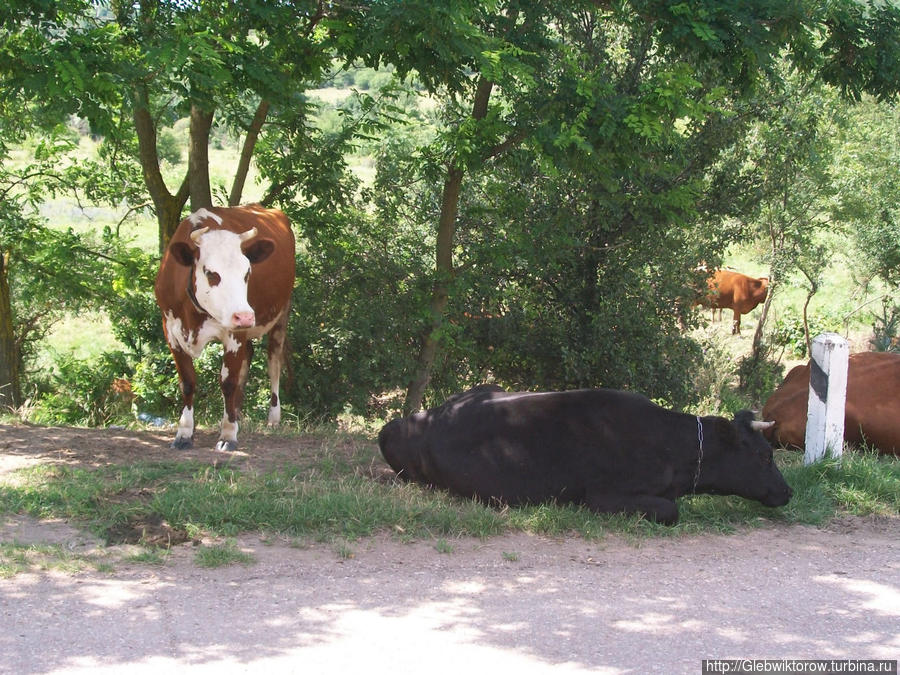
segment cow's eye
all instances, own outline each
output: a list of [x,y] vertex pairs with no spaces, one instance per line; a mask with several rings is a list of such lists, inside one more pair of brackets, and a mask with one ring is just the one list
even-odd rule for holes
[[245,283],[247,283],[249,279],[250,274],[250,270],[248,270],[245,275],[244,280]]
[[215,286],[219,284],[221,280],[221,278],[219,274],[215,272],[208,270],[204,268],[204,273],[210,286]]

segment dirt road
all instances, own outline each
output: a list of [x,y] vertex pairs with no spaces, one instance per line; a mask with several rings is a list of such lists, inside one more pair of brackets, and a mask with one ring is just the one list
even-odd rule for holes
[[[117,563],[110,572],[35,572],[0,581],[0,671],[4,673],[372,673],[476,674],[481,673],[700,673],[702,658],[775,658],[898,659],[900,650],[900,518],[844,519],[825,528],[777,527],[724,536],[683,537],[635,542],[612,538],[592,542],[515,535],[483,541],[451,540],[452,552],[441,551],[432,543],[405,544],[384,537],[353,544],[353,557],[342,557],[326,544],[302,549],[245,536],[237,544],[256,558],[255,564],[208,569],[196,566],[192,545],[178,546],[163,566]],[[62,541],[78,551],[94,545],[85,535],[61,523],[38,523],[19,517],[0,517],[0,541]],[[27,455],[10,442],[5,453],[20,465]]]

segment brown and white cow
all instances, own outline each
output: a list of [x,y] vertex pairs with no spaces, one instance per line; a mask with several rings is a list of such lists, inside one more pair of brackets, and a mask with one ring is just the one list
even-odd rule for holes
[[268,370],[271,386],[271,399],[268,422],[276,425],[280,420],[279,380],[282,367],[290,300],[295,278],[295,255],[294,238],[288,219],[282,212],[253,205],[241,207],[200,209],[181,222],[163,255],[155,286],[156,298],[162,314],[164,332],[178,371],[184,406],[172,446],[180,449],[192,447],[194,429],[193,402],[197,380],[193,361],[210,341],[218,340],[224,344],[224,352],[221,382],[225,410],[217,450],[237,449],[238,422],[252,350],[251,340],[268,334]]
[[707,280],[708,292],[698,300],[698,304],[711,308],[715,318],[715,310],[729,309],[734,312],[732,334],[740,334],[740,318],[742,314],[747,314],[767,298],[769,278],[754,278],[741,273],[728,270],[716,270],[714,274]]
[[[878,449],[879,453],[900,455],[900,354],[881,352],[865,352],[849,355],[844,431],[844,440],[851,444],[866,443]],[[810,368],[808,364],[794,367],[779,387],[766,402],[763,409],[763,418],[775,421],[774,427],[764,433],[773,443],[803,449],[805,444]]]

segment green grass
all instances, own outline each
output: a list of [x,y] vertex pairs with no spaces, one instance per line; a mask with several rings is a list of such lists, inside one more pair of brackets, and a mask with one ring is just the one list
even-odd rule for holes
[[[847,452],[840,463],[832,461],[803,467],[801,453],[781,451],[777,458],[795,494],[790,504],[773,510],[743,498],[698,495],[680,499],[681,522],[675,527],[660,526],[636,516],[594,514],[583,508],[548,504],[518,508],[495,508],[413,485],[381,483],[359,472],[353,463],[323,458],[324,471],[317,467],[294,467],[262,474],[194,463],[147,463],[91,470],[61,466],[38,466],[17,471],[0,486],[0,513],[25,513],[38,518],[62,518],[80,524],[115,544],[110,535],[131,522],[163,522],[195,539],[203,535],[230,538],[249,531],[303,541],[332,542],[341,557],[352,557],[351,542],[385,532],[403,540],[432,540],[437,552],[452,553],[451,540],[462,537],[486,537],[518,531],[555,536],[577,536],[591,540],[613,534],[633,539],[703,533],[720,533],[769,524],[821,524],[841,514],[900,516],[900,461],[864,452]],[[230,541],[220,546],[202,547],[196,563],[207,566],[251,562]],[[27,561],[17,549],[0,549],[0,575],[15,574]],[[140,553],[134,561],[161,564],[158,555]]]
[[10,578],[20,573],[32,570],[46,571],[51,570],[70,574],[90,570],[106,573],[113,571],[114,567],[103,554],[91,553],[86,554],[74,553],[61,544],[22,544],[15,542],[0,542],[0,579]]
[[237,545],[233,540],[228,540],[224,543],[200,548],[195,555],[195,563],[201,567],[211,568],[225,566],[233,564],[251,565],[256,562],[254,556],[240,550]]

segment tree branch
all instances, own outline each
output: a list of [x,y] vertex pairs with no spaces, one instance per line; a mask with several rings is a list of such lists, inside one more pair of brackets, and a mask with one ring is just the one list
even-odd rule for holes
[[138,139],[139,151],[139,158],[146,186],[157,210],[163,210],[165,202],[172,197],[163,178],[159,165],[156,130],[149,108],[149,94],[144,86],[140,86],[135,89],[135,104],[133,114]]
[[261,129],[266,119],[270,105],[269,101],[264,99],[260,102],[249,128],[243,144],[239,161],[228,202],[228,206],[237,206],[241,201],[242,195],[256,143]]

